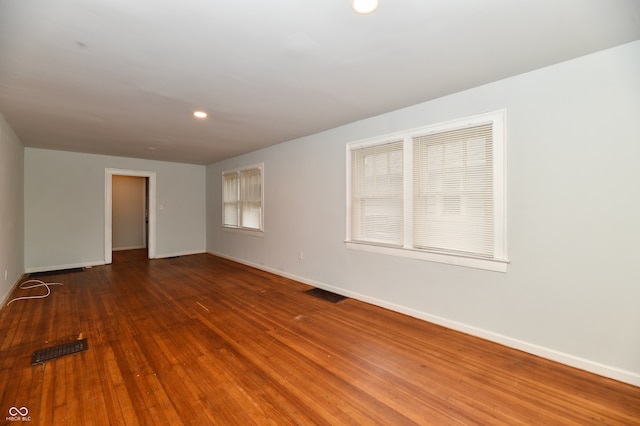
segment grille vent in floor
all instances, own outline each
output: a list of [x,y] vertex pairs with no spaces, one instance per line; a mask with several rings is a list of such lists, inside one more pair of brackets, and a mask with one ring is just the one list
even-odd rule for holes
[[323,289],[317,288],[313,288],[304,292],[316,297],[326,300],[330,302],[335,303],[340,302],[348,297],[342,295],[331,292]]
[[45,362],[54,359],[75,353],[76,353],[88,350],[87,338],[74,341],[51,347],[38,350],[32,353],[31,365],[34,366],[40,364],[44,365]]
[[45,271],[37,272],[33,272],[28,274],[29,278],[34,278],[55,275],[60,275],[64,274],[80,272],[84,272],[85,268],[83,267],[79,267],[81,268],[75,268],[60,270]]

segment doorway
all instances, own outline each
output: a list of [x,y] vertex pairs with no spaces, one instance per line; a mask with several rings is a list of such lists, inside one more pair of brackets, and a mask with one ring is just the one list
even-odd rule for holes
[[[105,249],[104,256],[106,265],[113,262],[113,250],[124,249],[139,249],[141,245],[146,248],[147,258],[155,258],[156,252],[156,236],[155,231],[156,217],[155,213],[156,197],[156,172],[114,169],[106,168],[105,173]],[[114,228],[114,201],[117,208],[116,226]],[[127,199],[134,204],[122,206],[122,202],[128,203]],[[116,188],[116,197],[114,200],[114,180]],[[124,215],[124,221],[129,223],[121,222]],[[124,186],[124,195],[121,190]]]
[[147,191],[148,183],[148,177],[112,175],[112,262],[116,264],[122,256],[127,258],[134,254],[136,258],[148,258],[148,241],[147,237],[148,231],[148,195]]

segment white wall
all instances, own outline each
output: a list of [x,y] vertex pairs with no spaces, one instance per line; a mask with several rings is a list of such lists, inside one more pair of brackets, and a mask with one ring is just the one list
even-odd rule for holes
[[157,206],[163,208],[157,210],[156,229],[156,258],[205,251],[205,167],[201,166],[126,158],[26,148],[25,153],[25,265],[26,271],[53,269],[100,264],[104,263],[105,168],[112,168],[147,171],[155,171],[157,178]]
[[[21,276],[24,271],[24,246],[23,239],[24,235],[23,202],[24,192],[23,188],[24,170],[23,163],[24,149],[21,143],[1,114],[0,117],[0,307],[7,298],[11,289]],[[7,271],[7,277],[5,280],[5,271]]]
[[[640,41],[557,65],[271,147],[207,167],[207,251],[212,252],[307,282],[617,379],[640,385],[640,80]],[[508,109],[508,242],[510,263],[507,273],[497,273],[345,249],[345,145],[351,141],[499,109]],[[265,162],[265,235],[261,238],[221,231],[221,171],[258,162]],[[298,250],[304,250],[304,260],[297,260]]]
[[145,208],[146,178],[142,177],[113,175],[112,180],[112,250],[134,249],[146,247],[145,234]]

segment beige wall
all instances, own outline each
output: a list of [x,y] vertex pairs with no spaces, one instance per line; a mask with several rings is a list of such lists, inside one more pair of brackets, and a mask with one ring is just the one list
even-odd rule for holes
[[23,188],[24,172],[24,148],[21,143],[4,118],[0,114],[0,306],[7,297],[11,289],[24,271],[24,192]]
[[205,214],[205,182],[206,170],[203,166],[109,156],[25,148],[25,268],[28,272],[103,264],[105,259],[105,170],[111,168],[136,171],[154,172],[156,176],[156,257],[163,257],[204,252],[206,227]]

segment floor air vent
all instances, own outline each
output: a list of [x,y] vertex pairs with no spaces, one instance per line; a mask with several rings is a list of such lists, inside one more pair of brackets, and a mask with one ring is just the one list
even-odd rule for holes
[[47,276],[54,275],[60,275],[64,274],[80,272],[84,272],[85,268],[83,267],[79,267],[81,268],[74,268],[61,270],[45,271],[29,273],[30,278]]
[[330,302],[335,303],[340,302],[348,297],[318,288],[314,288],[304,292],[316,297],[326,300]]
[[75,353],[86,351],[88,348],[87,340],[85,337],[84,339],[78,340],[55,346],[38,350],[32,353],[31,365],[33,366],[41,364],[44,366],[44,362],[51,360]]

